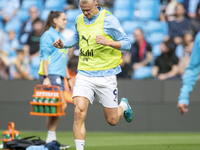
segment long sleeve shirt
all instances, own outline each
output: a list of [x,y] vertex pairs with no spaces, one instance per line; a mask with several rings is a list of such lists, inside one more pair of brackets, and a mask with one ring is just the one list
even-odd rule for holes
[[188,105],[189,103],[189,95],[192,91],[196,82],[198,78],[198,75],[200,71],[200,40],[200,33],[199,31],[197,35],[196,35],[194,44],[190,60],[190,62],[184,74],[183,79],[182,86],[180,90],[180,93],[178,103],[182,103]]
[[[121,42],[121,46],[120,50],[130,50],[131,45],[127,35],[126,35],[121,26],[117,18],[112,15],[108,13],[106,13],[105,20],[104,19],[103,29],[106,34],[111,36],[114,40],[115,41],[119,41]],[[108,70],[92,71],[78,70],[78,73],[88,76],[104,76],[115,75],[121,72],[121,68],[119,65],[115,68],[109,69]],[[76,29],[74,36],[69,40],[68,41],[64,41],[64,47],[70,47],[77,46],[79,42],[79,34],[77,30],[77,24],[78,16],[76,19],[75,29]],[[93,18],[89,19],[84,16],[84,20],[87,25],[93,24],[95,22],[99,15],[102,10],[101,6],[97,8],[101,11],[99,13],[93,16]]]
[[[59,75],[65,78],[66,72],[67,63],[68,49],[63,48],[61,49],[55,48],[52,43],[57,39],[61,38],[61,40],[64,40],[64,38],[60,32],[55,30],[53,27],[50,27],[42,36],[40,40],[40,50],[39,50],[41,66],[40,70],[42,70],[43,66],[42,65],[44,60],[48,60],[49,61],[48,68],[48,74],[55,75]],[[39,74],[41,75],[42,74],[39,70]]]

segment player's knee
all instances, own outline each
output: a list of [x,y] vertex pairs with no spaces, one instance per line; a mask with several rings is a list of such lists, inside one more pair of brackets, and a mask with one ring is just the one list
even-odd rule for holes
[[74,112],[75,121],[76,119],[81,120],[79,119],[84,120],[86,116],[86,112],[82,109],[76,106]]
[[118,123],[118,119],[117,119],[113,117],[109,118],[107,118],[107,122],[112,126],[114,126]]

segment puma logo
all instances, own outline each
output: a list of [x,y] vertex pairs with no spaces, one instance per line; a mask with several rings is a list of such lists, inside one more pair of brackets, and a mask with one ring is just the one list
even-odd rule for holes
[[87,37],[89,38],[87,40],[82,34],[82,39],[86,41],[88,46],[89,46],[89,42],[88,42],[90,37],[92,36]]

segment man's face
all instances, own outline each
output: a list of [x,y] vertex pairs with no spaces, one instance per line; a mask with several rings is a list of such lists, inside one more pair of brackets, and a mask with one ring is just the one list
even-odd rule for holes
[[90,0],[86,3],[80,3],[80,6],[84,15],[89,19],[90,19],[96,14],[96,10],[98,5],[96,1]]
[[185,13],[185,9],[183,5],[179,4],[178,4],[175,9],[175,11],[176,15],[181,16],[183,16]]
[[134,37],[136,42],[140,42],[143,38],[143,35],[141,31],[137,29],[134,31]]
[[38,12],[37,7],[33,7],[35,6],[31,7],[30,6],[29,13],[31,20],[34,20],[39,17],[39,16]]

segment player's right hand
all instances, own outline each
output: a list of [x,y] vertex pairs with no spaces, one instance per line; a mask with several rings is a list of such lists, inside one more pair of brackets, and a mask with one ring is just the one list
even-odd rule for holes
[[58,48],[62,48],[63,47],[63,43],[61,39],[57,39],[53,44],[54,47]]
[[188,112],[188,105],[181,103],[180,102],[177,106],[180,113],[184,115]]

